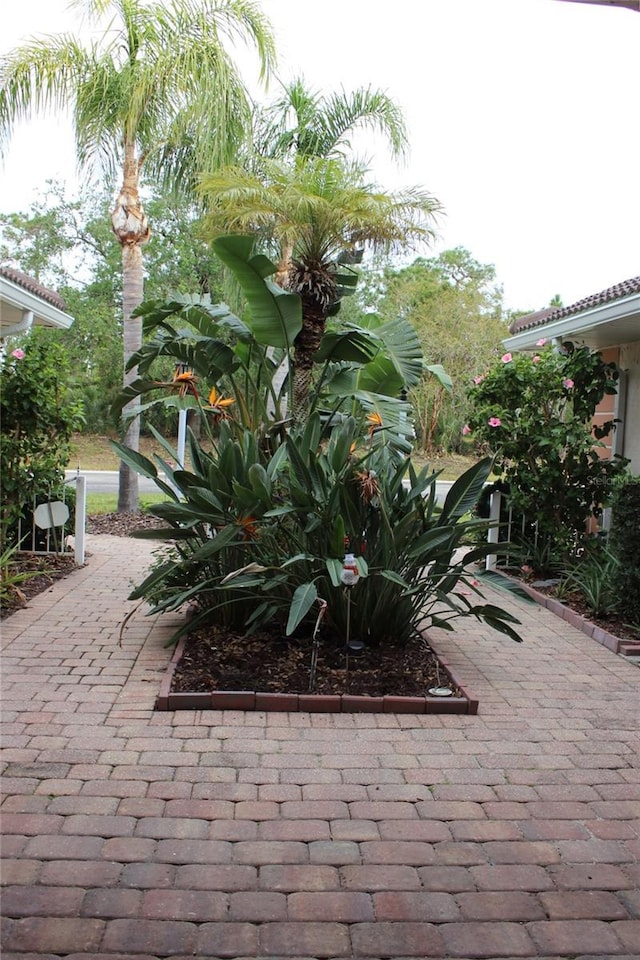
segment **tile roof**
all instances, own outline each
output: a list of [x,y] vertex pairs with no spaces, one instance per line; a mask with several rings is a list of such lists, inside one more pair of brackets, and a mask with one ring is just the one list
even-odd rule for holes
[[43,286],[26,274],[8,266],[0,265],[0,276],[12,282],[38,297],[51,305],[64,312],[67,310],[65,301],[55,292]]
[[605,289],[598,293],[591,295],[565,307],[553,308],[547,308],[518,318],[509,328],[512,334],[519,333],[563,318],[640,292],[640,275]]

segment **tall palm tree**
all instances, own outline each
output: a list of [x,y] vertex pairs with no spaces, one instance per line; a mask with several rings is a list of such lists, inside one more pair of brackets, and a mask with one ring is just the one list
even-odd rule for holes
[[292,251],[283,286],[301,297],[303,325],[294,342],[293,361],[293,415],[295,420],[305,420],[315,357],[324,336],[327,320],[342,295],[340,265],[345,253],[362,250],[366,246],[386,252],[407,248],[433,238],[435,216],[440,210],[439,202],[425,191],[417,189],[388,194],[367,180],[364,167],[333,158],[298,158],[293,163],[265,161],[260,177],[237,166],[202,176],[201,187],[209,203],[204,225],[212,237],[221,233],[252,233],[276,245],[280,251]]
[[[265,161],[274,160],[288,161],[299,164],[315,159],[341,159],[347,161],[354,160],[352,135],[359,130],[366,129],[382,135],[393,157],[402,158],[408,149],[408,138],[402,110],[384,91],[361,87],[352,92],[336,91],[329,94],[321,94],[309,88],[303,78],[299,77],[283,85],[282,95],[266,107],[257,110],[254,116],[253,151],[244,166],[269,180],[269,171],[264,169]],[[289,242],[284,242],[279,252],[279,262],[274,281],[285,287],[293,250]]]
[[384,91],[361,87],[352,92],[343,91],[321,94],[310,89],[303,78],[297,78],[283,86],[282,96],[256,115],[254,134],[254,146],[258,155],[274,158],[295,157],[349,157],[353,154],[352,134],[362,128],[383,134],[394,157],[403,157],[409,144],[402,109]]
[[[141,321],[131,315],[143,298],[143,247],[151,234],[140,196],[141,174],[144,164],[150,176],[169,178],[180,169],[165,161],[188,138],[195,168],[211,169],[221,162],[229,162],[250,119],[249,99],[227,46],[238,37],[255,45],[264,78],[274,65],[275,53],[270,25],[253,0],[177,0],[146,3],[142,0],[75,0],[102,30],[98,39],[85,44],[68,34],[35,39],[0,59],[0,146],[6,147],[15,122],[39,111],[72,109],[79,166],[96,169],[107,176],[122,175],[122,183],[112,215],[113,230],[122,250],[124,341],[124,362],[141,344]],[[137,510],[137,476],[123,463],[120,474],[119,512]],[[136,450],[139,442],[139,420],[131,419],[124,442]],[[125,386],[135,377],[135,370],[125,376]]]

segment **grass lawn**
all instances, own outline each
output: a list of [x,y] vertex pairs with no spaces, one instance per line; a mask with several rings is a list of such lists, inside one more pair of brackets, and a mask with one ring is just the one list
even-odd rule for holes
[[[67,468],[73,470],[79,467],[83,470],[119,470],[119,461],[116,453],[110,445],[110,437],[98,435],[77,434],[72,438],[70,460]],[[441,480],[454,480],[475,463],[473,458],[457,454],[431,458],[430,464],[434,471],[442,470]],[[153,437],[141,437],[140,452],[150,458],[155,452],[166,459],[166,453]],[[416,453],[413,458],[416,467],[420,468],[427,460]],[[170,443],[175,446],[175,439],[171,438]],[[99,512],[110,512],[104,509]]]
[[[93,516],[114,513],[117,511],[117,494],[101,493],[87,493],[87,515]],[[163,493],[154,494],[146,493],[139,496],[140,509],[144,512],[148,506],[164,501],[166,498]]]
[[[111,471],[119,469],[120,462],[116,452],[111,446],[111,438],[107,436],[90,434],[74,434],[71,443],[71,453],[68,468],[74,470],[78,467],[82,470],[106,470]],[[155,452],[166,459],[167,453],[153,437],[141,437],[140,446],[140,452],[150,459]],[[169,441],[175,446],[175,438]]]

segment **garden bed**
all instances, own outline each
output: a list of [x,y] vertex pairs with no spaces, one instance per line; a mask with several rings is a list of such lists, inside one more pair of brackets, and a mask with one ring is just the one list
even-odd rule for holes
[[[381,649],[367,648],[361,656],[348,658],[343,643],[323,640],[320,645],[314,691],[310,692],[310,667],[312,644],[310,638],[286,638],[279,634],[265,632],[248,637],[208,627],[180,639],[161,686],[156,705],[157,710],[196,709],[234,709],[276,711],[421,713],[477,713],[478,703],[454,678],[447,666],[422,637],[417,637],[405,646],[388,646]],[[429,690],[450,690],[450,695],[434,695]]]
[[516,580],[533,600],[586,635],[592,638],[615,653],[623,653],[631,646],[640,646],[640,636],[617,616],[597,617],[592,613],[577,592],[571,593],[561,600],[554,596],[554,586],[532,585],[511,572],[498,569],[497,573],[511,580]]

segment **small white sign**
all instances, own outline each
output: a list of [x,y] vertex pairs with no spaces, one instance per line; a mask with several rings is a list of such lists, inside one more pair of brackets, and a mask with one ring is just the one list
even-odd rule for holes
[[34,521],[37,526],[42,529],[46,529],[63,526],[69,518],[69,509],[67,505],[60,501],[42,503],[37,507],[34,513]]

